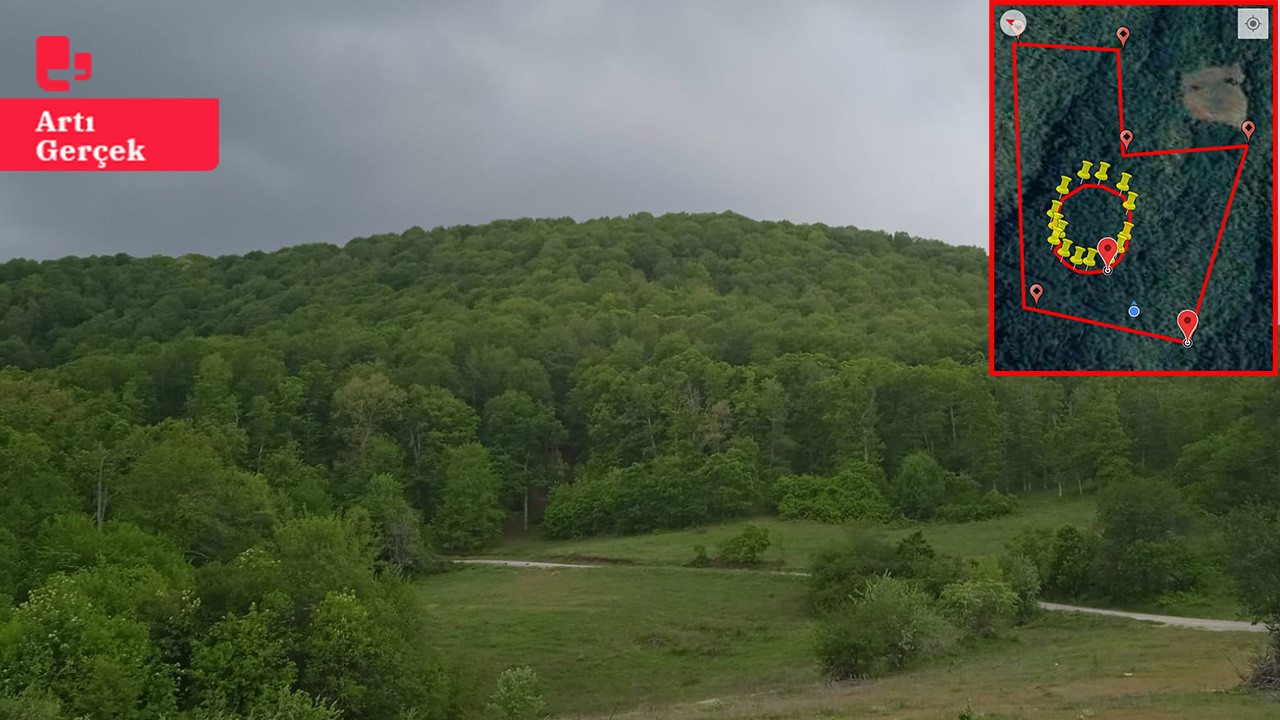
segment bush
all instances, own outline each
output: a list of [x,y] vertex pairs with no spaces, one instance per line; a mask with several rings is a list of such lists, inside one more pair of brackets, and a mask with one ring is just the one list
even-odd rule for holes
[[810,568],[809,595],[811,607],[817,612],[828,612],[859,598],[870,578],[886,573],[908,581],[929,595],[936,597],[946,585],[964,578],[966,571],[963,562],[957,558],[936,553],[919,530],[892,545],[868,533],[854,533],[846,544],[829,547],[816,554]]
[[947,615],[961,628],[975,637],[984,638],[994,635],[1002,621],[1013,618],[1019,607],[1019,597],[1007,583],[989,579],[971,579],[949,585],[941,592],[940,603]]
[[824,673],[834,679],[850,679],[870,677],[902,669],[919,657],[946,647],[953,640],[953,633],[928,596],[906,582],[887,576],[879,576],[867,582],[858,601],[823,619],[818,628],[817,654]]
[[1088,594],[1093,585],[1098,547],[1098,541],[1095,535],[1086,534],[1073,526],[1062,526],[1056,533],[1049,562],[1049,572],[1045,584],[1053,596],[1062,599],[1078,599]]
[[712,561],[707,552],[706,545],[699,544],[694,546],[694,557],[684,564],[688,567],[707,567]]
[[61,704],[56,700],[43,698],[33,695],[24,694],[17,697],[0,695],[0,720],[63,720],[64,716],[61,711]]
[[1150,598],[1171,590],[1186,590],[1196,585],[1201,572],[1200,565],[1190,550],[1186,540],[1194,521],[1193,513],[1178,489],[1164,482],[1146,479],[1136,479],[1106,487],[1099,495],[1098,518],[1101,534],[1098,573],[1104,592],[1117,599]]
[[1099,559],[1101,586],[1109,596],[1118,599],[1153,598],[1170,591],[1186,591],[1197,585],[1203,572],[1202,566],[1183,540],[1173,539],[1162,541],[1137,540],[1126,546],[1117,547],[1105,545]]
[[929,452],[917,451],[904,457],[892,482],[889,486],[889,498],[896,510],[908,517],[918,519],[931,519],[937,512],[939,507],[947,501],[948,485],[952,481],[951,474],[937,462]]
[[1001,570],[1006,581],[1017,596],[1018,600],[1016,616],[1019,620],[1026,620],[1038,614],[1041,585],[1040,574],[1035,563],[1025,555],[1017,554],[1001,558]]
[[491,720],[535,720],[546,717],[546,708],[537,674],[528,666],[507,669],[499,675],[497,687],[486,708],[486,719]]
[[849,541],[842,545],[835,545],[817,552],[810,567],[809,586],[809,599],[811,607],[818,612],[830,612],[857,599],[865,588],[868,580],[874,576],[894,571],[897,565],[897,556],[894,546],[872,535],[858,532],[851,534]]
[[948,504],[942,507],[939,514],[940,518],[949,522],[965,522],[986,520],[1009,515],[1013,513],[1017,506],[1017,499],[1012,495],[999,492],[993,489],[974,501]]
[[855,520],[880,521],[889,519],[894,513],[880,489],[884,474],[878,466],[857,460],[835,476],[825,477],[806,475],[795,475],[779,478],[774,490],[778,498],[778,515],[784,520],[807,520],[829,523],[841,523]]
[[1054,552],[1055,537],[1054,532],[1047,528],[1023,528],[1015,534],[1013,538],[1005,543],[1006,553],[1006,558],[1023,557],[1032,563],[1042,584],[1046,582],[1050,575]]
[[739,534],[724,543],[720,549],[719,560],[732,563],[748,565],[759,562],[759,556],[770,546],[769,533],[767,528],[754,523],[747,523]]
[[[548,537],[560,539],[602,534],[632,534],[664,529],[679,529],[726,518],[749,510],[753,491],[750,486],[751,468],[734,450],[713,457],[699,466],[679,456],[662,456],[648,463],[639,463],[580,478],[576,483],[560,485],[553,489],[542,522],[543,531]],[[722,481],[732,486],[716,485]]]
[[950,556],[937,554],[924,537],[922,531],[917,531],[899,541],[895,548],[895,560],[892,571],[896,576],[911,580],[932,596],[937,597],[944,587],[963,578],[966,572],[963,560]]

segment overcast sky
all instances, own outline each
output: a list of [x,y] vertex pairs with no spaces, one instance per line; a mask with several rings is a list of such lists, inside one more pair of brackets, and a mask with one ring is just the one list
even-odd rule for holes
[[319,241],[341,244],[356,236],[515,217],[599,217],[654,212],[734,210],[750,217],[898,230],[959,244],[986,245],[987,31],[984,2],[944,0],[904,4],[866,0],[496,0],[388,2],[137,2],[11,2],[0,14],[0,97],[39,97],[34,70],[37,35],[69,35],[73,51],[93,53],[93,79],[73,84],[72,97],[216,97],[221,99],[221,164],[212,173],[0,173],[0,258],[103,254],[228,254]]

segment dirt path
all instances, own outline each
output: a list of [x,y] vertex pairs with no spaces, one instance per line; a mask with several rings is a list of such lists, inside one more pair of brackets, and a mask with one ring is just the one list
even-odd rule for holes
[[[1153,622],[1168,626],[1191,628],[1212,631],[1239,632],[1267,632],[1267,626],[1240,621],[1180,617],[1102,609],[1043,602],[1039,605],[1044,609],[1054,611],[1078,612],[1128,618],[1142,621]],[[488,559],[473,559],[469,560],[455,560],[454,563],[492,565],[509,567],[553,569],[561,568],[572,569],[592,569],[602,565],[576,564]],[[773,574],[782,574],[806,577],[808,573],[769,571]]]
[[1079,612],[1120,617],[1152,622],[1170,626],[1193,628],[1212,631],[1249,632],[1267,632],[1266,626],[1247,622],[1213,619],[1190,618],[1101,609],[1041,602],[1040,606],[1046,610]]

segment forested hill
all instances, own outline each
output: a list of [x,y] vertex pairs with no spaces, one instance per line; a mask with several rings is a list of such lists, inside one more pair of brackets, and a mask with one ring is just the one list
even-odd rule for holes
[[[1222,516],[1243,505],[1272,507],[1280,493],[1280,390],[1272,378],[990,379],[985,362],[985,254],[980,250],[855,229],[756,222],[734,215],[635,217],[587,222],[522,220],[393,235],[218,259],[101,257],[0,265],[0,716],[26,718],[285,717],[373,719],[473,717],[404,577],[436,568],[435,553],[471,553],[495,544],[511,511],[555,537],[686,527],[757,514],[832,522],[897,518],[969,520],[1010,513],[1012,491],[1046,486],[1079,491],[1165,477],[1205,512]],[[1146,523],[1135,547],[1162,576],[1112,562],[1110,578],[1144,578],[1142,587],[1114,586],[1128,595],[1184,588],[1180,547],[1165,543],[1163,526]]]
[[573,365],[636,344],[649,355],[659,343],[694,346],[712,359],[737,364],[768,362],[786,353],[816,352],[839,359],[876,356],[913,364],[949,357],[961,362],[985,362],[985,252],[876,231],[751,220],[735,214],[640,215],[596,220],[514,220],[355,239],[344,247],[314,244],[243,256],[115,257],[66,258],[44,263],[15,259],[0,266],[0,366],[50,367],[102,351],[155,353],[154,344],[189,337],[247,336],[279,352],[291,369],[315,358],[336,369],[354,362],[381,359],[400,367],[406,380],[447,387],[480,401],[501,383],[494,379],[532,361],[544,367],[555,390],[564,392]]

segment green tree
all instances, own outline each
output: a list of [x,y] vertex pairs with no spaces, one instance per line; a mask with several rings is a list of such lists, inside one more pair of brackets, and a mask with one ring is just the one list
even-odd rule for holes
[[500,479],[493,470],[488,451],[476,442],[451,449],[446,456],[444,469],[445,479],[443,502],[432,523],[433,536],[440,548],[457,552],[469,552],[482,548],[498,539],[501,533],[503,516],[499,502]]
[[1134,598],[1151,597],[1167,590],[1184,590],[1198,582],[1198,562],[1188,547],[1187,537],[1193,526],[1193,513],[1178,489],[1163,481],[1138,479],[1106,487],[1099,497],[1098,521],[1101,532],[1101,543],[1099,559],[1101,581],[1111,595],[1118,598]]
[[229,614],[214,624],[192,644],[189,671],[193,696],[196,702],[207,707],[223,708],[242,714],[268,709],[276,702],[279,695],[288,692],[297,676],[297,669],[289,656],[284,623],[272,611],[254,606],[243,615]]
[[918,451],[906,456],[900,463],[897,474],[888,485],[888,496],[890,501],[899,512],[908,517],[920,519],[930,519],[947,500],[947,492],[950,475],[928,452]]
[[39,688],[60,702],[66,712],[93,720],[115,718],[144,720],[166,712],[176,713],[174,681],[166,668],[154,658],[147,625],[123,615],[112,615],[93,602],[73,578],[58,574],[34,591],[0,627],[0,667],[6,670],[0,678],[0,695],[16,696],[29,688]]
[[520,496],[525,529],[529,522],[529,494],[536,488],[547,488],[556,481],[560,470],[559,445],[565,437],[565,432],[550,406],[539,403],[526,393],[515,390],[508,390],[485,404],[483,441],[493,454],[494,465],[503,480],[504,494],[509,498]]
[[117,518],[172,537],[194,558],[202,561],[230,557],[261,539],[270,529],[275,513],[269,486],[261,476],[241,470],[226,463],[208,438],[184,422],[167,421],[138,435],[134,440],[140,449],[135,461],[119,482],[115,514]]

